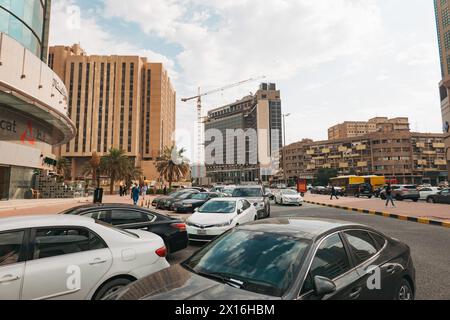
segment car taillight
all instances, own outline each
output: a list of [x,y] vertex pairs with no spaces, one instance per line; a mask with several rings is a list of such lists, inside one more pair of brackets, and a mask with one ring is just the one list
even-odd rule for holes
[[171,224],[171,228],[172,227],[179,230],[181,232],[187,231],[186,230],[186,224],[182,223],[173,223],[175,224]]
[[160,248],[154,252],[158,255],[158,256],[163,258],[167,256],[167,248],[165,247],[161,247],[163,248]]

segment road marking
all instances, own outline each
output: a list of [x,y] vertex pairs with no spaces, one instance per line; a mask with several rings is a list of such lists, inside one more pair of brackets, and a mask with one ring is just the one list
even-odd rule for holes
[[425,218],[418,218],[418,222],[424,224],[430,224],[430,220]]

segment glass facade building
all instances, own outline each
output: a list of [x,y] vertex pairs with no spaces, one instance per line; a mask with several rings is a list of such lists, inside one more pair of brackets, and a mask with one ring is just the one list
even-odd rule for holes
[[48,26],[48,19],[50,8],[50,0],[0,0],[0,32],[4,33],[15,39],[26,48],[45,61],[47,54]]

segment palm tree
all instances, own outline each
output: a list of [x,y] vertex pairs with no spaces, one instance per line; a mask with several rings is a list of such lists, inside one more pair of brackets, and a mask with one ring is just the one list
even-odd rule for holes
[[71,165],[71,161],[68,159],[64,157],[60,157],[62,158],[58,159],[56,167],[58,175],[61,175],[65,181],[66,180],[67,180],[70,175]]
[[131,185],[133,181],[140,180],[143,175],[143,173],[141,169],[135,167],[133,161],[132,162],[130,158],[129,163],[129,164],[124,176],[123,179],[126,183],[127,186]]
[[169,188],[171,188],[174,181],[179,181],[183,178],[188,174],[190,169],[189,162],[183,155],[185,153],[185,149],[177,150],[176,145],[171,147],[166,147],[164,150],[162,155],[157,162],[156,167],[161,177],[162,177],[169,182]]
[[130,163],[130,159],[125,155],[125,151],[113,148],[109,152],[109,154],[105,156],[101,159],[101,171],[107,175],[110,179],[110,194],[112,195],[114,192],[114,186],[116,182],[127,177],[127,175],[134,166]]

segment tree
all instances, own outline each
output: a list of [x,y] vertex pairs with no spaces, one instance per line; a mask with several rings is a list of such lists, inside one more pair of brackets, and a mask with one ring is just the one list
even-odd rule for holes
[[83,169],[83,175],[86,177],[90,176],[96,183],[97,188],[101,187],[100,186],[100,170],[101,160],[99,156],[96,152],[94,152],[91,158],[88,163],[87,163]]
[[133,181],[138,180],[140,180],[143,175],[143,173],[141,169],[135,167],[133,161],[132,162],[130,158],[129,160],[129,163],[124,177],[122,177],[123,179],[126,183],[126,185],[131,185]]
[[157,162],[156,168],[162,178],[169,182],[169,188],[171,188],[174,181],[179,181],[183,178],[188,174],[190,169],[189,162],[183,155],[185,153],[185,149],[177,150],[176,146],[166,147],[164,150],[162,155]]
[[322,168],[318,170],[317,178],[315,182],[316,182],[316,185],[324,186],[328,186],[330,183],[330,179],[338,176],[338,171],[335,169],[326,168]]
[[56,164],[57,174],[62,176],[64,180],[68,180],[69,176],[70,178],[71,165],[71,161],[68,159],[64,157],[61,157],[61,158],[57,160],[57,166]]
[[126,178],[133,167],[134,170],[134,165],[132,164],[130,159],[125,155],[125,151],[113,148],[112,148],[107,155],[102,158],[100,167],[102,172],[108,176],[110,180],[110,194],[112,195],[114,192],[114,186],[116,182]]

